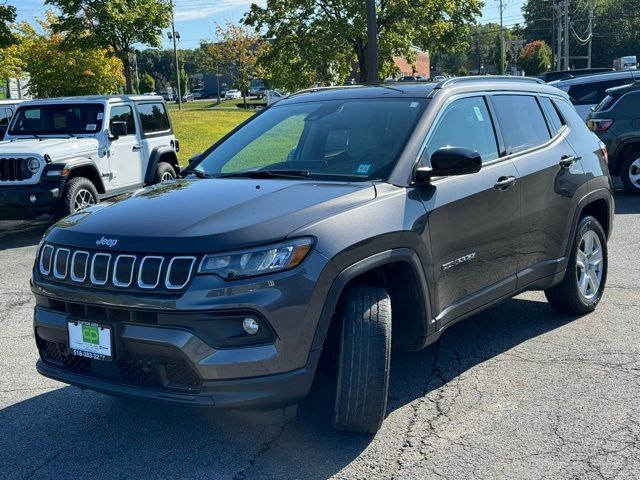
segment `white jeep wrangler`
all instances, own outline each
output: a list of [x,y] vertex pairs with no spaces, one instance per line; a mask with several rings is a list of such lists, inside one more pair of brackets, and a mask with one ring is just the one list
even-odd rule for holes
[[179,165],[176,153],[179,148],[162,96],[134,95],[76,97],[37,100],[21,103],[11,120],[4,139],[0,144],[0,220],[32,218],[48,212],[60,218],[106,198],[176,177],[179,172]]

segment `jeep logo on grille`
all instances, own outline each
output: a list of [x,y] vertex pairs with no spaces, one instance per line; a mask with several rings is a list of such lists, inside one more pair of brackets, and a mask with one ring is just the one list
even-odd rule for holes
[[98,240],[96,241],[96,245],[100,246],[104,246],[113,247],[117,244],[118,240],[116,239],[112,239],[106,238],[103,236]]

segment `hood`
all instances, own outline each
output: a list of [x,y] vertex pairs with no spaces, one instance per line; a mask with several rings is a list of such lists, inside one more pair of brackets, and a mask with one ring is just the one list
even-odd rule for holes
[[301,180],[257,180],[236,178],[224,179],[178,180],[143,189],[118,201],[100,204],[72,215],[57,223],[47,235],[47,240],[53,243],[81,248],[96,248],[97,242],[106,237],[102,244],[117,242],[112,249],[119,251],[169,253],[193,253],[218,252],[281,241],[297,228],[376,198],[373,184],[355,184]]
[[54,160],[65,157],[71,157],[86,154],[92,154],[96,153],[99,147],[99,143],[97,139],[92,137],[73,137],[70,138],[16,139],[0,142],[0,155],[28,156],[30,154],[36,154],[41,156],[48,155]]

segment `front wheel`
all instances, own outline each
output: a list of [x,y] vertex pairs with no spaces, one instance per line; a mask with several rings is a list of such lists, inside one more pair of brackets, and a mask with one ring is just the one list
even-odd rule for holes
[[385,417],[388,391],[391,350],[391,304],[389,295],[385,289],[378,287],[362,287],[352,287],[346,294],[345,300],[339,313],[342,323],[333,424],[337,429],[357,433],[372,434],[378,431]]
[[160,183],[172,180],[176,178],[176,174],[174,168],[169,163],[165,162],[159,162],[156,168],[155,178],[154,179],[154,183]]
[[58,219],[62,218],[66,216],[98,203],[99,199],[97,190],[94,185],[89,179],[82,177],[75,177],[67,182],[64,188],[62,197],[56,205],[52,213]]
[[586,216],[580,220],[578,225],[565,275],[561,283],[545,291],[546,298],[552,306],[562,311],[570,313],[581,314],[592,312],[596,307],[602,297],[606,281],[608,261],[607,252],[606,236],[601,225],[594,217]]
[[621,167],[620,174],[620,178],[626,190],[630,193],[636,195],[640,195],[640,152],[634,152],[636,153],[626,158]]

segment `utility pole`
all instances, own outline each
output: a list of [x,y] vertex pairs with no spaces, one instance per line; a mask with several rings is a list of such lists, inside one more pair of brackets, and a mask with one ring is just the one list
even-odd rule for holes
[[558,20],[557,23],[557,27],[556,40],[557,44],[556,48],[557,52],[556,63],[556,70],[558,71],[562,70],[562,13],[560,5],[558,3],[554,3],[554,9],[557,13]]
[[569,54],[570,56],[569,47],[570,36],[569,27],[569,0],[564,0],[564,69],[569,71]]
[[170,0],[171,12],[172,18],[171,25],[172,31],[170,37],[173,41],[173,45],[175,62],[175,69],[176,77],[178,105],[180,111],[182,101],[181,97],[180,76],[177,48],[177,41],[178,39],[176,35],[174,17],[174,9],[173,0]]
[[589,0],[589,10],[588,33],[588,51],[587,68],[591,68],[592,52],[592,45],[594,14],[595,0]]
[[377,37],[376,0],[366,0],[367,28],[367,53],[368,57],[367,80],[369,82],[376,82],[379,80],[378,75],[378,58]]
[[500,75],[504,75],[505,59],[505,41],[504,37],[503,18],[503,0],[499,0],[500,18],[500,32],[501,54],[501,62],[499,71]]

